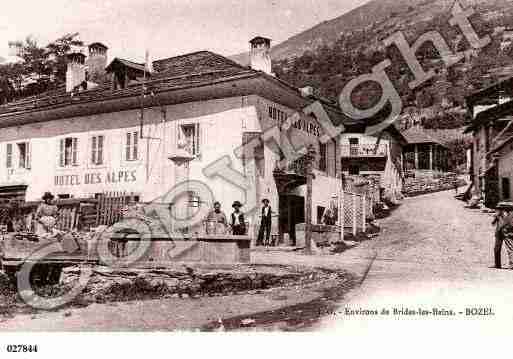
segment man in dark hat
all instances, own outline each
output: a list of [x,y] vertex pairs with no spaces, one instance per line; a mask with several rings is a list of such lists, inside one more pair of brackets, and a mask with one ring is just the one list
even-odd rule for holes
[[[505,213],[498,220],[498,229],[500,241],[500,247],[502,247],[503,242],[506,246],[506,251],[508,255],[509,263],[509,269],[513,269],[513,202],[502,202],[498,204],[497,208]],[[495,252],[496,268],[501,268],[500,264],[500,248],[496,248],[498,244],[497,239],[498,237],[496,232],[496,245]],[[497,263],[497,256],[499,259],[499,263]]]
[[230,224],[232,229],[232,234],[235,235],[245,235],[246,233],[246,227],[245,223],[244,214],[239,209],[243,206],[242,205],[239,201],[235,201],[232,206],[234,208],[234,212],[231,215],[231,220]]
[[[272,219],[272,210],[270,206],[270,202],[267,198],[262,200],[263,205],[261,213],[261,222],[257,241],[256,246],[262,245],[269,246],[270,244],[270,238]],[[264,240],[264,231],[265,233],[265,243]],[[274,243],[271,244],[274,245]]]
[[502,250],[503,240],[501,232],[501,227],[503,222],[504,214],[504,210],[501,204],[497,204],[496,211],[491,225],[495,225],[495,233],[494,256],[494,266],[489,268],[495,268],[499,269],[502,268],[501,261],[501,254]]

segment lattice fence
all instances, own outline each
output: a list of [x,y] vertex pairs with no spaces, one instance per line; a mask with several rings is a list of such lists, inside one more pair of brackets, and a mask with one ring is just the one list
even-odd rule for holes
[[367,219],[372,218],[373,203],[372,199],[364,195],[348,192],[344,192],[343,199],[343,213],[344,229],[351,229],[352,233],[355,234],[361,231],[365,231],[366,227]]

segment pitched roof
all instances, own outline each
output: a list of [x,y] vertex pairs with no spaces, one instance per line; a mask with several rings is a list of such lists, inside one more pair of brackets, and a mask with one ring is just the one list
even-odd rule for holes
[[144,64],[133,62],[132,61],[115,57],[111,62],[105,69],[108,73],[116,64],[121,64],[130,68],[140,71],[145,71],[145,67]]
[[238,72],[248,69],[225,57],[208,51],[200,51],[184,55],[158,60],[153,62],[153,67],[157,77],[162,77],[181,76],[215,71],[218,72]]
[[[224,81],[244,76],[256,75],[258,72],[241,66],[222,56],[207,51],[203,51],[153,62],[156,73],[145,84],[154,92],[189,87],[200,86],[219,81]],[[109,81],[95,88],[74,94],[66,93],[65,88],[61,87],[56,91],[51,91],[8,103],[0,106],[0,121],[2,116],[27,111],[35,111],[62,106],[129,96],[139,95],[142,89],[137,84],[121,89],[113,90]],[[107,68],[108,70],[117,63],[137,70],[144,71],[144,65],[121,58],[115,58]]]
[[401,132],[403,136],[406,140],[408,144],[437,144],[446,147],[442,142],[423,131],[423,129],[419,127],[412,127],[409,129]]
[[[149,80],[145,82],[146,88],[157,96],[162,93],[178,90],[198,89],[231,81],[244,81],[257,78],[263,79],[286,90],[293,99],[292,104],[298,110],[316,100],[320,101],[334,125],[353,125],[361,123],[348,117],[334,104],[322,99],[304,98],[299,89],[282,80],[264,73],[241,65],[223,56],[207,51],[201,51],[188,54],[164,59],[153,62],[154,72]],[[139,97],[141,93],[141,83],[134,83],[122,89],[113,89],[110,82],[106,82],[94,88],[73,94],[67,93],[63,85],[56,90],[5,104],[0,106],[0,127],[2,127],[2,121],[20,115],[30,121],[32,115],[39,112],[56,111],[75,105],[80,105],[80,113],[85,112],[90,103],[106,103],[106,101],[115,100],[123,101],[129,98]],[[116,64],[121,64],[137,70],[144,70],[144,65],[116,57],[109,66]],[[240,92],[252,90],[239,89],[233,86],[229,96],[233,96]],[[211,89],[209,93],[203,94],[209,98],[214,98],[220,94]],[[268,93],[273,99],[281,96],[277,93]],[[259,88],[254,88],[255,93],[260,93],[264,90]]]
[[483,125],[496,120],[509,116],[513,116],[513,100],[501,104],[486,110],[479,113],[474,119],[470,125],[465,128],[464,133],[469,133]]

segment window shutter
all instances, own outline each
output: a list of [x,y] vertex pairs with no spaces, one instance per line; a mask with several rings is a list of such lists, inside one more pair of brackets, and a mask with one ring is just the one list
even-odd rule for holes
[[194,155],[198,155],[201,153],[200,144],[201,138],[200,125],[198,122],[195,126],[195,139],[196,143],[195,144],[195,148]]
[[181,125],[177,125],[177,139],[176,148],[178,148],[181,143],[183,135],[182,130],[183,132],[183,127]]
[[78,154],[77,150],[78,140],[77,138],[72,138],[72,162],[74,166],[77,166],[78,164]]
[[12,166],[12,153],[13,149],[12,144],[7,144],[6,149],[7,154],[6,157],[6,166],[7,168],[11,168]]
[[65,139],[60,139],[59,156],[59,163],[60,167],[65,167]]
[[139,136],[138,132],[134,132],[133,135],[133,155],[132,159],[135,160],[139,159],[138,158],[138,138],[139,140],[138,134]]
[[96,155],[97,159],[97,164],[99,165],[103,164],[103,152],[104,140],[104,136],[102,135],[100,136],[98,136],[97,151]]
[[91,163],[94,165],[98,164],[97,163],[97,137],[95,136],[94,135],[91,139]]
[[31,167],[31,144],[28,142],[26,142],[26,169],[30,169]]
[[130,161],[131,159],[131,132],[127,133],[126,138],[125,157],[127,161]]

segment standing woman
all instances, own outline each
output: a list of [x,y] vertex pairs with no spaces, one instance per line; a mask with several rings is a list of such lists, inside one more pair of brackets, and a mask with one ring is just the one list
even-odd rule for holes
[[52,233],[57,221],[58,211],[58,207],[52,203],[54,198],[53,193],[47,192],[42,196],[43,202],[38,207],[36,213],[36,217],[37,225],[36,232],[38,235],[42,235]]
[[243,206],[242,205],[239,201],[235,201],[232,206],[234,208],[234,212],[231,215],[231,222],[230,222],[232,230],[232,234],[235,235],[245,235],[246,233],[246,227],[245,223],[244,214],[239,209]]

